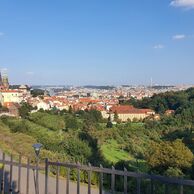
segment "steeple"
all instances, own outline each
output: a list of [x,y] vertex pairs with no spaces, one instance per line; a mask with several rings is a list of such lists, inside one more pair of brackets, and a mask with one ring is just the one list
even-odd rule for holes
[[0,86],[3,86],[2,78],[1,71],[0,72]]
[[5,73],[2,77],[2,84],[4,88],[5,89],[9,89],[9,84],[8,77]]

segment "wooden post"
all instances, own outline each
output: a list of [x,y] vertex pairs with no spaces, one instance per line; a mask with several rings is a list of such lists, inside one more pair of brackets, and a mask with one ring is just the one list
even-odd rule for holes
[[116,193],[115,192],[115,170],[114,166],[112,166],[112,170],[111,179],[111,188],[112,194]]
[[66,186],[66,194],[69,194],[69,188],[70,174],[70,169],[68,167],[67,171],[67,175]]
[[45,161],[45,194],[48,194],[48,175],[49,171],[48,158],[46,158]]
[[[100,180],[99,189],[99,194],[102,194],[103,188],[103,173],[101,171],[100,176]],[[102,164],[101,166],[100,164],[100,168],[102,171],[103,167]]]
[[29,176],[30,164],[30,160],[28,157],[27,162],[27,179],[26,190],[26,194],[29,194]]
[[19,162],[18,171],[18,194],[21,192],[21,162],[22,158],[20,154],[19,158]]
[[[127,194],[127,177],[128,176],[124,175],[124,194]],[[125,174],[127,171],[127,169],[125,167],[124,170]]]
[[[89,170],[88,173],[88,194],[91,194],[91,170]],[[91,168],[91,165],[90,162],[88,166]]]

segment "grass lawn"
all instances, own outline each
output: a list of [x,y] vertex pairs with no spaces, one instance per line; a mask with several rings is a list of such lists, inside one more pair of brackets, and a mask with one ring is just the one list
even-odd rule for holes
[[118,143],[114,140],[111,140],[101,146],[101,148],[103,155],[107,161],[112,162],[114,164],[122,160],[128,161],[133,159],[134,158],[130,156],[128,152],[124,151],[119,147]]

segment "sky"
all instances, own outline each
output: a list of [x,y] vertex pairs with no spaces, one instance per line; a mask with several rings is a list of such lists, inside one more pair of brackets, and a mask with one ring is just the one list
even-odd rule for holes
[[0,68],[2,72],[9,74],[10,84],[18,84],[41,85],[47,84],[60,85],[94,85],[149,84],[152,77],[154,84],[194,84],[194,0],[0,0]]

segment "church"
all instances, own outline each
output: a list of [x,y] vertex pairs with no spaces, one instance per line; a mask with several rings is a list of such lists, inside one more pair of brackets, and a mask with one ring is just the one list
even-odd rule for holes
[[3,90],[8,90],[9,88],[9,84],[8,77],[5,73],[2,77],[1,71],[0,73],[0,89]]

